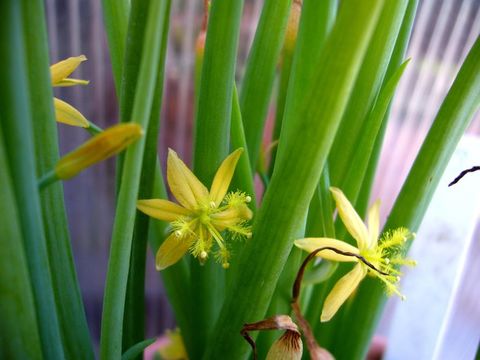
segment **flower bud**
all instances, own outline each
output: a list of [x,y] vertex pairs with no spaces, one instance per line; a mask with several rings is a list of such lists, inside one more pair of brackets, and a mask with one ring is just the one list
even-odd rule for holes
[[300,19],[302,5],[300,1],[295,0],[292,4],[286,30],[284,44],[284,51],[292,53],[295,47],[298,30]]
[[59,160],[55,168],[55,173],[59,179],[68,179],[76,175],[83,170],[90,166],[106,159],[120,152],[143,135],[143,129],[137,124],[131,123],[117,125],[112,127],[93,137],[75,150],[66,155]]
[[303,346],[300,333],[296,331],[287,330],[271,347],[267,355],[266,360],[299,360],[302,358]]
[[90,82],[86,80],[74,79],[68,78],[69,75],[74,72],[81,62],[86,61],[88,59],[83,55],[75,57],[70,57],[55,64],[50,67],[52,86],[65,86],[86,85]]
[[86,118],[76,109],[72,106],[65,102],[59,99],[54,98],[54,105],[56,121],[62,123],[73,126],[87,128],[91,125]]

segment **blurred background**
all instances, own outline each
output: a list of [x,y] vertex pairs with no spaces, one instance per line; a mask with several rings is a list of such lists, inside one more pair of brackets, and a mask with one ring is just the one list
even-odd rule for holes
[[[388,213],[441,103],[469,49],[480,32],[480,0],[420,0],[407,57],[412,59],[401,81],[392,106],[391,117],[375,183],[373,198],[381,197],[383,217]],[[455,235],[461,240],[452,248],[447,241],[445,248],[437,246],[439,253],[432,257],[432,246],[412,250],[421,264],[423,257],[440,261],[441,269],[448,267],[450,277],[441,281],[440,297],[445,305],[436,314],[435,320],[441,314],[440,324],[429,324],[423,329],[416,329],[415,336],[431,336],[433,343],[421,358],[446,358],[440,344],[453,343],[460,338],[458,349],[477,348],[480,332],[480,311],[473,279],[480,275],[479,265],[474,260],[480,253],[479,231],[475,231],[478,220],[480,193],[476,188],[480,182],[480,173],[471,174],[470,183],[464,186],[465,191],[446,202],[444,214],[446,219],[428,215],[417,239],[425,232],[427,238],[421,244],[429,244],[435,240],[435,234],[428,232],[429,226],[438,229],[438,224],[452,219],[451,213],[460,214],[451,226],[465,230]],[[47,15],[51,63],[84,53],[88,59],[75,73],[75,77],[91,80],[88,87],[55,88],[56,95],[74,105],[90,120],[102,127],[107,127],[117,122],[117,105],[102,19],[101,2],[97,0],[45,0]],[[87,170],[74,179],[65,182],[65,193],[75,260],[92,336],[98,341],[99,336],[103,290],[106,271],[114,209],[114,161],[110,160]],[[190,160],[192,125],[194,44],[202,21],[203,0],[173,0],[169,43],[168,47],[159,152],[160,159],[164,162],[167,146],[175,149],[183,159]],[[150,255],[150,263],[147,269],[147,336],[154,336],[174,326],[174,320]],[[238,56],[237,79],[241,79],[246,59],[263,2],[259,0],[245,0]],[[449,168],[453,177],[464,168],[480,164],[479,142],[480,118],[478,112],[467,132],[471,136],[462,143],[462,153],[453,159],[458,162]],[[408,308],[407,315],[398,314],[396,301],[387,306],[387,313],[378,331],[384,335],[395,334],[395,338],[412,336],[413,330],[404,331],[396,319],[421,315],[422,307]],[[69,151],[88,139],[87,132],[59,124],[61,153]],[[420,333],[437,326],[447,327],[434,336]],[[406,278],[406,288],[421,292],[426,287],[419,283],[411,285]],[[422,281],[434,281],[435,270],[428,271]],[[448,264],[443,256],[454,249],[455,256]],[[388,358],[408,358],[395,352],[387,353]],[[390,335],[389,344],[395,349],[395,341]],[[269,117],[271,122],[275,110],[272,105]],[[473,321],[473,328],[468,331],[467,321]],[[440,204],[446,195],[436,195]],[[455,200],[461,200],[455,208],[451,202]],[[437,235],[449,238],[441,230]]]

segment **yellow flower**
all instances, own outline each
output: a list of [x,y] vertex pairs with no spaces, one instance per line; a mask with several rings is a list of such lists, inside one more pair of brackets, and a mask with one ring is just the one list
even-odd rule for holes
[[167,342],[159,347],[158,352],[163,360],[188,360],[187,352],[179,329],[173,331],[167,330],[164,336],[167,338]]
[[227,231],[231,237],[251,237],[250,227],[246,224],[253,214],[246,204],[251,201],[250,197],[240,191],[227,193],[238,160],[244,149],[237,149],[223,161],[216,173],[209,191],[188,168],[173,150],[169,149],[167,164],[167,180],[171,191],[179,204],[167,200],[157,199],[138,200],[137,208],[144,213],[159,220],[170,222],[172,231],[160,247],[156,255],[156,269],[162,270],[176,263],[188,250],[203,263],[207,258],[214,243],[219,247],[215,253],[217,260],[221,262],[224,268],[228,268],[230,254],[221,232]]
[[87,167],[106,159],[120,152],[143,135],[143,131],[140,125],[133,123],[125,123],[113,126],[93,137],[76,149],[61,158],[56,165],[54,170],[55,174],[58,179],[68,179],[76,175]]
[[[57,87],[63,87],[79,85],[87,85],[90,81],[71,78],[67,77],[80,65],[80,63],[88,59],[83,55],[75,57],[71,57],[55,64],[50,67],[52,86]],[[57,122],[65,123],[72,126],[76,126],[86,128],[90,127],[89,121],[76,109],[64,101],[54,98],[54,105],[56,118]]]
[[321,316],[321,322],[329,321],[341,306],[357,287],[361,280],[368,274],[377,277],[384,283],[389,294],[395,293],[403,298],[396,285],[400,278],[401,273],[397,269],[397,265],[415,265],[414,261],[403,258],[403,250],[405,242],[413,236],[407,228],[398,228],[385,234],[379,243],[379,211],[380,203],[378,199],[369,210],[367,227],[363,222],[351,204],[340,189],[331,186],[330,190],[336,203],[338,213],[347,230],[357,243],[357,247],[340,240],[328,238],[307,238],[296,240],[294,245],[309,252],[323,248],[327,248],[318,252],[317,256],[330,260],[344,262],[356,262],[355,267],[337,282],[325,300]]

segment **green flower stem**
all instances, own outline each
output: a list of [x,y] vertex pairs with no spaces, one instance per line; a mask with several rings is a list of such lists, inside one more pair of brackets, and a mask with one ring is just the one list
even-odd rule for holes
[[[103,308],[101,339],[101,359],[120,359],[122,352],[122,329],[130,259],[136,209],[136,203],[138,194],[145,143],[145,139],[142,138],[127,149],[118,199],[117,210],[113,230],[112,240],[107,275]],[[147,130],[152,105],[162,44],[162,32],[164,28],[166,1],[151,1],[149,11],[143,49],[140,57],[142,57],[132,115],[132,119]]]
[[0,322],[1,326],[0,337],[0,359],[42,359],[42,353],[34,302],[24,249],[21,241],[22,235],[19,220],[20,215],[15,200],[13,186],[7,162],[3,140],[2,127],[0,127],[0,175],[0,204],[2,204],[2,216],[0,216],[0,229],[2,229],[2,236],[0,242],[0,292],[2,296],[0,300]]
[[[45,229],[42,222],[42,214],[35,173],[36,165],[34,155],[34,140],[32,128],[32,110],[30,106],[28,94],[30,94],[26,74],[28,74],[25,38],[23,32],[22,2],[12,1],[0,1],[0,12],[3,17],[0,27],[0,84],[0,101],[2,130],[9,169],[20,221],[24,249],[33,293],[40,338],[42,345],[41,352],[44,358],[53,359],[64,359],[61,335],[56,308],[45,237]],[[21,238],[14,238],[7,241],[21,242]]]
[[[416,231],[420,224],[442,175],[459,141],[480,103],[480,38],[477,38],[458,74],[441,107],[396,201],[385,226],[385,230],[396,228],[400,226],[408,227],[412,231]],[[342,340],[342,345],[337,347],[337,359],[363,358],[368,350],[368,344],[379,318],[381,311],[386,299],[383,288],[379,282],[367,278],[360,286],[354,301],[346,314],[348,317],[350,326],[343,326],[337,333],[337,338]]]
[[355,4],[347,2],[343,4],[337,21],[312,72],[313,75],[309,82],[310,89],[295,107],[287,112],[280,140],[276,167],[261,208],[257,215],[254,227],[253,238],[247,243],[240,259],[239,269],[235,274],[232,288],[227,296],[213,335],[215,342],[209,343],[204,359],[222,358],[222,354],[228,353],[231,359],[243,359],[249,351],[247,344],[237,334],[243,323],[255,321],[263,318],[268,307],[282,269],[291,250],[293,237],[298,231],[306,214],[309,203],[317,185],[331,145],[340,121],[369,40],[377,20],[382,2],[375,0],[367,0]]
[[257,163],[268,106],[270,102],[271,91],[274,81],[276,68],[283,42],[291,4],[291,0],[266,0],[264,4],[252,46],[248,57],[245,74],[240,93],[240,106],[244,124],[245,133],[252,169],[254,171]]
[[[236,58],[241,16],[243,7],[243,0],[236,1],[214,1],[211,7],[207,31],[198,102],[198,106],[195,123],[194,166],[195,173],[204,184],[210,184],[218,167],[229,152],[230,123],[232,114],[232,98]],[[191,312],[192,322],[195,326],[196,336],[194,337],[193,352],[189,355],[195,359],[201,357],[204,350],[207,345],[212,326],[217,316],[223,295],[224,271],[211,257],[204,266],[200,266],[196,259],[192,259],[191,268],[191,302],[193,307]]]
[[[149,217],[143,213],[137,212],[135,223],[126,300],[125,304],[124,321],[123,346],[124,350],[128,349],[144,339],[145,325],[145,276],[146,256],[149,221]],[[165,0],[166,2],[162,35],[162,43],[156,84],[148,128],[146,134],[145,148],[138,197],[140,199],[152,198],[154,182],[156,174],[158,138],[160,126],[160,113],[163,94],[165,56],[168,36],[169,18],[171,0]],[[146,4],[143,0],[132,1],[132,15],[136,13],[134,9],[138,4]],[[145,17],[141,16],[142,22]]]
[[51,170],[41,176],[37,183],[38,189],[40,191],[44,190],[46,188],[50,185],[60,180],[57,176],[55,170]]
[[130,8],[130,0],[102,0],[102,4],[105,27],[110,54],[117,97],[121,95],[121,82],[123,69],[125,49],[127,31]]
[[98,126],[92,122],[89,121],[89,127],[85,129],[93,136],[94,136],[103,132],[103,129]]

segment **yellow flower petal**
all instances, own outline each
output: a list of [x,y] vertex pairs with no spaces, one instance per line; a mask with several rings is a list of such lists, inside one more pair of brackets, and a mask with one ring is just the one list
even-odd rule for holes
[[221,203],[227,192],[232,178],[239,158],[243,152],[243,148],[239,148],[230,154],[222,163],[217,171],[213,180],[210,192],[210,198],[215,204],[217,206]]
[[245,205],[241,206],[238,206],[234,208],[228,208],[222,211],[217,213],[211,214],[212,223],[219,231],[223,231],[224,229],[229,227],[234,226],[242,222],[250,220],[253,216],[253,212]]
[[159,248],[156,255],[156,270],[162,270],[176,263],[188,250],[193,243],[193,239],[190,237],[183,237],[181,238],[172,233],[162,244]]
[[175,151],[169,148],[167,163],[167,180],[172,193],[180,204],[189,209],[195,209],[198,204],[208,199],[208,189],[203,185],[178,156]]
[[361,264],[357,264],[352,270],[341,278],[335,285],[327,297],[323,306],[321,317],[321,322],[325,322],[330,320],[335,314],[340,307],[352,293],[357,287],[360,282],[365,276],[367,272],[366,268]]
[[82,127],[87,129],[90,125],[87,119],[76,109],[72,106],[65,102],[59,99],[54,98],[54,104],[56,120],[58,122],[74,126]]
[[143,135],[143,130],[138,124],[132,123],[124,123],[108,128],[101,133],[93,137],[75,150],[69,153],[60,159],[55,167],[55,173],[59,179],[68,179],[74,176],[86,168],[120,152]]
[[[348,252],[359,255],[359,250],[355,247],[345,242],[336,239],[326,238],[302,238],[304,239],[295,240],[294,243],[297,247],[310,253],[320,248],[325,247],[332,247],[344,252]],[[356,262],[359,260],[355,257],[351,256],[346,256],[336,253],[331,250],[325,250],[319,252],[316,256],[329,260],[343,262]]]
[[88,80],[78,79],[70,78],[66,78],[55,84],[55,87],[69,87],[79,85],[87,85],[91,82]]
[[137,200],[137,209],[146,214],[157,219],[170,222],[178,219],[179,217],[188,215],[190,212],[186,209],[182,207],[177,204],[167,200],[159,199],[147,199],[143,200]]
[[380,229],[380,200],[378,200],[370,207],[368,214],[368,225],[369,239],[368,248],[372,248],[376,246],[378,241]]
[[336,203],[336,207],[339,215],[348,231],[357,242],[359,248],[362,249],[366,247],[369,241],[369,234],[365,225],[351,204],[340,189],[333,187],[329,187],[332,194]]
[[56,86],[66,79],[67,79],[70,74],[79,66],[81,62],[85,61],[88,59],[83,55],[75,57],[70,57],[53,65],[50,67],[52,84],[54,86]]

